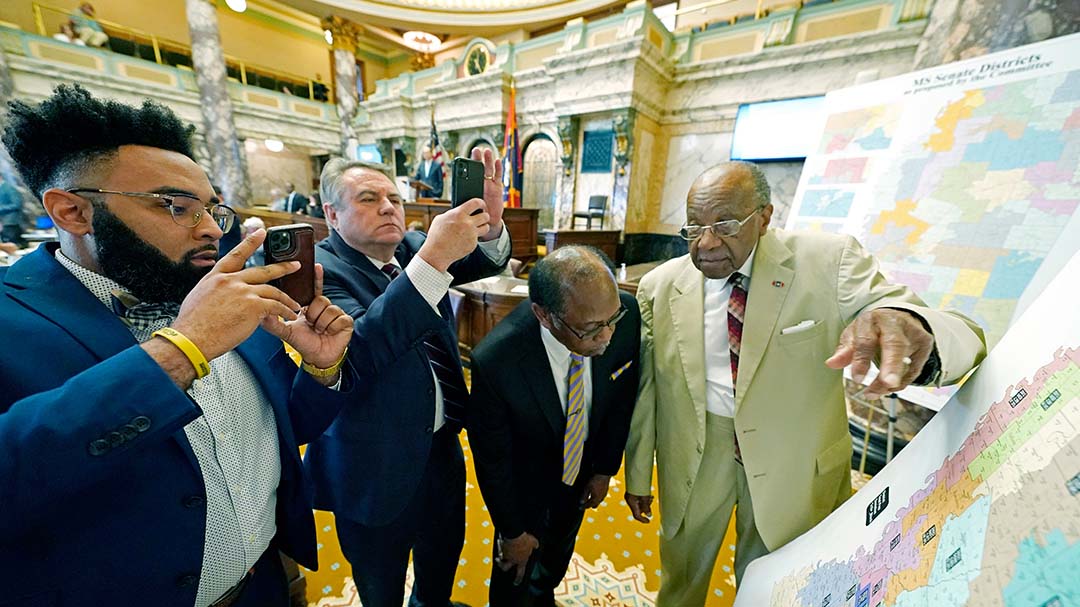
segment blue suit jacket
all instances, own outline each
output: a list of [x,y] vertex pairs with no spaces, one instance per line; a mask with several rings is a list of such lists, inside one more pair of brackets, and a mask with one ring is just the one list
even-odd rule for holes
[[[6,454],[0,461],[0,587],[7,588],[0,604],[71,605],[85,606],[130,604],[135,598],[159,605],[190,607],[194,603],[204,546],[206,507],[203,477],[182,427],[201,414],[198,407],[136,343],[128,328],[51,255],[55,247],[42,247],[8,269],[0,269],[0,439]],[[281,479],[277,497],[277,546],[310,569],[317,565],[313,516],[297,446],[313,439],[330,423],[349,394],[329,391],[298,370],[285,353],[280,340],[260,330],[237,348],[274,408],[280,446]]]
[[[440,300],[438,316],[404,274],[393,281],[333,232],[329,238],[316,245],[316,260],[324,266],[324,293],[355,319],[355,334],[348,358],[358,376],[353,399],[322,437],[308,446],[304,462],[315,484],[315,507],[332,511],[351,520],[373,526],[387,523],[398,517],[413,496],[424,471],[433,437],[435,385],[423,340],[430,337],[440,340],[446,350],[458,355],[456,329],[448,296]],[[469,282],[498,273],[502,269],[478,249],[449,268],[455,284]],[[421,232],[409,232],[394,254],[403,267],[407,266],[427,237]]]
[[419,193],[421,197],[440,198],[442,197],[444,186],[443,170],[441,164],[433,161],[430,166],[430,168],[425,174],[424,167],[424,163],[422,160],[417,166],[415,179],[422,181],[433,188],[429,191]]

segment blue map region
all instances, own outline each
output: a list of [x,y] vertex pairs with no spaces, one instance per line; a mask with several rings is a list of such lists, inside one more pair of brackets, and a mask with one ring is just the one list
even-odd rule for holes
[[826,596],[830,596],[829,605],[846,605],[845,599],[847,591],[857,584],[858,580],[852,570],[850,563],[839,563],[835,561],[831,561],[825,564],[820,565],[811,573],[806,583],[799,592],[800,607],[816,607],[822,605]]
[[982,296],[987,299],[1019,299],[1042,262],[1042,258],[1020,251],[1009,251],[1007,256],[1000,257],[996,260],[989,279],[984,289]]
[[1069,544],[1061,530],[1054,530],[1046,535],[1046,546],[1040,545],[1032,535],[1024,539],[1019,543],[1019,555],[1015,563],[1015,574],[1003,591],[1005,607],[1073,607],[1080,604],[1080,542]]
[[964,162],[989,162],[988,170],[997,171],[1024,168],[1043,162],[1057,162],[1064,152],[1064,142],[1059,132],[1040,130],[1028,127],[1020,138],[1012,139],[1002,131],[996,130],[988,134],[982,142],[968,144],[964,157]]
[[949,301],[948,307],[953,310],[960,312],[970,317],[976,317],[976,305],[981,301],[979,297],[968,295],[954,295]]
[[1073,71],[1068,73],[1067,77],[1061,86],[1055,90],[1050,102],[1054,103],[1080,101],[1080,71]]
[[799,211],[799,216],[829,217],[842,218],[848,215],[854,199],[854,193],[849,191],[825,189],[827,190],[810,190],[805,193]]
[[935,546],[926,547],[936,551],[929,578],[925,586],[899,594],[895,603],[896,607],[961,607],[967,604],[970,597],[970,581],[980,575],[991,504],[990,496],[984,495],[970,506],[959,516],[947,519]]
[[879,127],[865,137],[854,140],[856,143],[865,150],[877,150],[886,149],[891,145],[892,139],[886,135],[883,127]]

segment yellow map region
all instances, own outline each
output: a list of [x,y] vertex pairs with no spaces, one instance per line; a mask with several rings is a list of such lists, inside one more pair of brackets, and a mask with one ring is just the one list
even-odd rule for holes
[[905,237],[905,241],[910,245],[916,245],[930,226],[927,222],[922,221],[911,214],[918,204],[912,199],[897,200],[895,210],[882,211],[871,228],[871,233],[877,235],[884,235],[887,225],[892,224],[900,228],[911,226],[915,229]]
[[925,147],[930,151],[935,152],[946,152],[951,150],[955,141],[954,131],[959,122],[970,117],[974,110],[985,103],[985,99],[981,90],[973,90],[965,93],[963,98],[946,106],[939,116],[935,120],[935,124],[941,131],[930,136]]
[[[899,595],[905,591],[911,591],[927,585],[936,555],[937,537],[941,535],[947,518],[965,511],[975,500],[974,491],[981,481],[975,481],[965,469],[957,483],[951,485],[946,479],[938,478],[935,490],[919,502],[903,519],[902,532],[905,537],[913,533],[919,546],[917,567],[898,572],[890,578],[887,588],[885,605],[894,605]],[[925,543],[923,538],[933,534]]]

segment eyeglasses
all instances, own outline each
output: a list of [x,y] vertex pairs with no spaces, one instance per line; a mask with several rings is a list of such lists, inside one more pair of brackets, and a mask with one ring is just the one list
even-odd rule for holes
[[567,324],[562,318],[554,314],[551,315],[556,319],[568,330],[579,339],[584,340],[588,340],[593,338],[600,334],[606,328],[615,326],[627,313],[625,306],[620,306],[620,308],[614,316],[595,327],[583,332],[580,332]]
[[688,241],[692,241],[696,240],[702,236],[706,230],[710,231],[714,237],[729,237],[738,234],[744,224],[765,207],[763,206],[757,208],[741,221],[737,220],[728,220],[717,222],[709,226],[691,225],[686,225],[681,228],[679,232],[680,237]]
[[229,231],[235,220],[236,215],[235,211],[226,205],[218,204],[205,205],[198,197],[183,193],[164,194],[140,192],[127,192],[90,188],[72,188],[65,191],[73,194],[82,193],[90,193],[109,194],[132,197],[157,199],[161,202],[161,206],[168,209],[173,222],[180,226],[187,228],[193,228],[198,226],[205,214],[209,214],[210,218],[224,232]]

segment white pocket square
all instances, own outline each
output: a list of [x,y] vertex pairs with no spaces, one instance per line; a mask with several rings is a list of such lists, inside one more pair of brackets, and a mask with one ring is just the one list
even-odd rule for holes
[[818,324],[817,320],[808,319],[791,326],[782,329],[780,333],[782,335],[786,335],[803,332],[812,328]]

